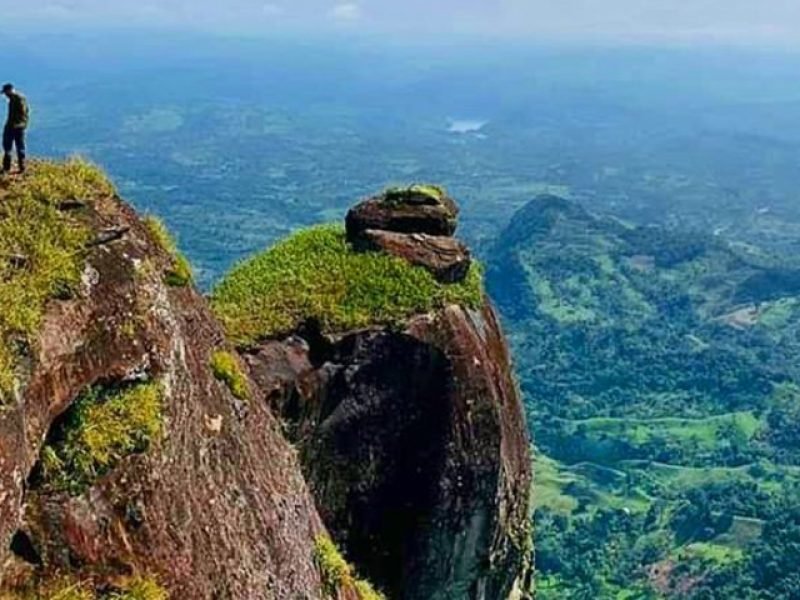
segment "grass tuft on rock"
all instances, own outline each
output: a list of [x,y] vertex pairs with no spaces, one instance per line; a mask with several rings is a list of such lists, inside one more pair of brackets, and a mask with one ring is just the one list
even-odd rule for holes
[[224,383],[235,397],[245,401],[249,399],[250,391],[246,377],[242,371],[239,363],[234,355],[228,351],[218,350],[213,353],[211,359],[210,364],[213,373],[216,378]]
[[413,266],[403,259],[382,253],[357,253],[347,243],[343,228],[333,225],[324,225],[300,231],[266,251],[238,265],[214,288],[211,298],[212,306],[233,341],[240,345],[248,345],[263,339],[288,333],[309,320],[317,321],[326,334],[375,325],[397,326],[413,315],[430,311],[450,304],[460,304],[476,309],[484,302],[481,267],[474,264],[465,281],[454,284],[440,284],[425,268]]
[[[119,591],[112,592],[107,596],[107,600],[169,600],[169,594],[154,578],[140,575],[123,579],[118,585]],[[101,598],[97,600],[106,600]]]
[[366,580],[356,580],[354,583],[354,587],[360,598],[360,600],[385,600],[385,596],[379,592]]
[[428,184],[415,184],[405,187],[395,187],[387,189],[384,193],[384,197],[387,202],[394,203],[401,203],[412,197],[423,196],[439,202],[447,195],[446,189],[438,185]]
[[15,384],[15,367],[20,355],[30,343],[40,324],[47,302],[52,298],[68,296],[79,284],[85,256],[85,248],[91,234],[76,215],[57,209],[62,202],[76,200],[87,203],[99,197],[113,193],[113,186],[99,169],[79,159],[72,159],[61,163],[34,161],[25,177],[4,181],[0,187],[0,305],[3,309],[0,313],[0,404],[10,396]]
[[116,190],[104,172],[97,166],[79,157],[73,157],[61,162],[47,161],[34,161],[28,174],[13,184],[18,193],[22,193],[39,202],[55,205],[68,201],[77,201],[90,204],[95,197],[113,195]]
[[163,222],[156,217],[149,215],[144,218],[144,222],[148,230],[157,243],[171,258],[172,263],[170,268],[165,275],[164,279],[167,284],[174,287],[182,287],[190,284],[193,280],[193,272],[190,264],[188,260],[178,249],[176,242]]
[[95,595],[92,588],[88,582],[65,576],[57,576],[43,582],[26,582],[23,586],[0,590],[0,600],[95,600]]
[[41,454],[42,475],[45,485],[59,491],[66,491],[74,495],[82,493],[98,478],[109,472],[126,456],[146,451],[152,444],[160,439],[163,424],[162,387],[157,383],[144,383],[121,389],[90,388],[78,398],[66,415],[54,439],[45,445]]
[[315,541],[314,558],[320,570],[324,593],[331,598],[336,598],[339,590],[343,588],[352,588],[357,592],[361,600],[385,600],[385,596],[379,592],[367,581],[356,577],[352,567],[344,558],[330,537],[326,535],[319,535]]
[[169,600],[169,594],[153,577],[138,575],[123,578],[114,584],[110,590],[106,585],[103,590],[98,592],[90,579],[83,580],[67,576],[58,576],[41,582],[29,584],[23,589],[10,590],[6,591],[0,589],[0,600]]

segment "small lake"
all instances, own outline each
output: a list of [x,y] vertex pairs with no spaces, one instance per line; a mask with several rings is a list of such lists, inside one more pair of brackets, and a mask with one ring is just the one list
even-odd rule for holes
[[450,119],[449,124],[448,131],[452,133],[462,134],[471,133],[479,133],[488,123],[488,121],[475,119]]

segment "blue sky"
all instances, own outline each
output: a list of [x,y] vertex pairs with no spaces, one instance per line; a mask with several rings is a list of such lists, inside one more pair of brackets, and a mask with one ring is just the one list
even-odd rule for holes
[[471,33],[546,39],[644,41],[707,41],[782,45],[800,43],[800,0],[22,0],[0,0],[0,17],[27,29],[84,27],[96,25],[151,26],[217,31],[221,33],[290,31],[296,29],[351,30],[382,32]]

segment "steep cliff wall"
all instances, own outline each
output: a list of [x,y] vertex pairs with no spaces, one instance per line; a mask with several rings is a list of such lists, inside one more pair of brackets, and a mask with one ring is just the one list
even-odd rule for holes
[[[224,335],[202,298],[180,274],[180,259],[169,252],[162,232],[153,223],[149,228],[96,177],[72,173],[68,164],[47,172],[57,184],[41,190],[41,197],[19,197],[23,183],[13,183],[0,196],[0,211],[25,211],[44,201],[52,217],[85,234],[86,242],[80,249],[80,280],[43,300],[41,320],[26,339],[15,338],[15,385],[0,409],[0,577],[23,597],[37,597],[33,589],[64,573],[80,583],[86,599],[131,575],[154,580],[175,598],[321,598],[325,595],[314,551],[323,529],[292,450],[266,404],[237,397],[212,374],[211,355],[226,346]],[[83,177],[77,191],[57,183],[72,177]],[[31,235],[42,223],[29,221],[24,232]],[[20,269],[35,269],[21,262],[40,257],[19,257]]]
[[[530,588],[530,469],[529,442],[520,399],[513,379],[506,342],[489,301],[480,290],[480,277],[464,246],[452,238],[457,210],[455,203],[436,188],[397,191],[362,203],[347,216],[347,238],[358,251],[395,255],[400,271],[385,275],[387,268],[371,269],[362,264],[358,273],[333,277],[331,287],[369,288],[369,307],[414,296],[422,284],[408,280],[402,270],[427,271],[441,295],[428,294],[429,304],[411,302],[405,314],[372,313],[372,321],[360,319],[358,328],[324,309],[293,314],[300,326],[288,337],[246,344],[243,356],[258,387],[285,422],[288,437],[300,447],[303,468],[324,522],[355,564],[391,598],[490,600],[528,595]],[[216,299],[233,332],[240,331],[237,314],[251,316],[261,310],[262,292],[250,310],[238,311],[225,304],[235,281],[223,282]],[[267,258],[242,266],[232,278],[251,283],[256,273],[279,260]],[[333,258],[325,256],[310,277],[315,284],[335,267]],[[339,260],[368,261],[353,250]],[[263,325],[286,320],[264,315],[259,320]],[[292,281],[293,289],[304,290],[304,280]],[[343,305],[356,293],[343,290]],[[268,312],[287,310],[276,301]],[[390,238],[391,244],[374,244]]]
[[472,598],[484,600],[506,598],[529,589],[529,446],[516,390],[509,372],[506,346],[490,305],[476,311],[454,306],[411,319],[403,332],[380,328],[354,332],[326,340],[294,337],[282,342],[269,342],[244,355],[255,380],[287,422],[287,435],[300,446],[304,470],[325,522],[354,563],[393,598]]

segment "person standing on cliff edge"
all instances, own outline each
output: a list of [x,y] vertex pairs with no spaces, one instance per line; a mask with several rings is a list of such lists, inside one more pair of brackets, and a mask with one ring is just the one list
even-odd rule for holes
[[25,135],[29,120],[29,108],[25,96],[15,89],[13,84],[7,82],[2,88],[2,92],[8,99],[9,103],[8,116],[3,133],[3,173],[9,173],[12,165],[12,149],[16,147],[18,163],[20,173],[24,173],[26,166],[25,162],[26,156]]

